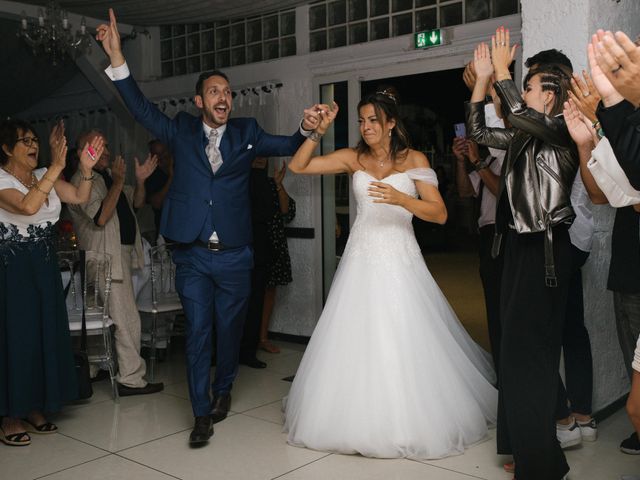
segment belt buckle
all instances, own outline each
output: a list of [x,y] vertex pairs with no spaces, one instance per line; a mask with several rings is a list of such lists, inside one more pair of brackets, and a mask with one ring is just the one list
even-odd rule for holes
[[218,242],[209,241],[208,244],[208,249],[211,251],[219,251],[223,249],[222,245]]

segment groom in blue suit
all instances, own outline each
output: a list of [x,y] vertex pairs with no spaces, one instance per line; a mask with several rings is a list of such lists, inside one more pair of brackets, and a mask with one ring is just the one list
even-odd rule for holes
[[[195,105],[203,112],[201,118],[182,112],[171,120],[162,113],[144,96],[131,76],[123,55],[114,12],[110,9],[110,23],[98,26],[97,35],[112,63],[107,71],[134,118],[171,149],[175,161],[173,180],[163,205],[160,232],[165,238],[178,244],[173,253],[173,259],[177,266],[176,285],[187,319],[186,348],[189,389],[195,422],[189,441],[192,446],[204,445],[213,434],[213,423],[225,419],[230,406],[230,391],[238,370],[239,347],[248,303],[253,262],[249,181],[252,162],[256,156],[292,156],[309,132],[318,124],[315,106],[306,110],[300,130],[291,136],[276,136],[265,133],[254,118],[229,118],[232,106],[232,93],[226,75],[219,71],[206,72],[200,75],[196,85]],[[217,334],[217,362],[214,382],[210,386],[211,339],[214,317]]]

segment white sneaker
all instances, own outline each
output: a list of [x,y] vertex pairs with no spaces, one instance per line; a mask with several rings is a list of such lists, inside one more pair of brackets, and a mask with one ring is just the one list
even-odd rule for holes
[[568,448],[574,446],[581,444],[582,440],[581,432],[577,422],[573,419],[572,423],[568,425],[556,424],[556,428],[557,438],[559,442],[562,449]]
[[595,419],[592,418],[589,422],[582,423],[584,422],[577,421],[578,426],[581,434],[582,440],[591,442],[596,441],[597,437],[597,427]]

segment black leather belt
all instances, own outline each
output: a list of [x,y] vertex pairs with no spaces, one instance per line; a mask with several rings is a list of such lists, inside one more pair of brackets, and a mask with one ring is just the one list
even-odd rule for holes
[[193,243],[193,245],[208,249],[208,250],[213,251],[220,251],[228,249],[222,244],[223,243],[210,241],[206,242],[196,239]]
[[239,247],[230,247],[219,242],[204,241],[197,239],[192,242],[188,243],[183,243],[179,242],[171,241],[165,238],[168,248],[172,250],[177,249],[183,250],[184,249],[188,249],[194,246],[217,252],[217,251],[230,250]]

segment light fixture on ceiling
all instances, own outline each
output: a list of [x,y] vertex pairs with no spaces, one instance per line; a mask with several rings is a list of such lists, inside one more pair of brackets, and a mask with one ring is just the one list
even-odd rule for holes
[[74,58],[81,54],[91,52],[91,36],[87,31],[85,17],[81,18],[80,29],[73,35],[72,26],[68,19],[68,15],[55,1],[49,1],[45,9],[38,8],[38,18],[28,18],[25,12],[21,12],[21,25],[17,35],[22,38],[32,49],[35,55],[47,55],[51,57],[54,66],[60,61],[64,61],[67,57]]

